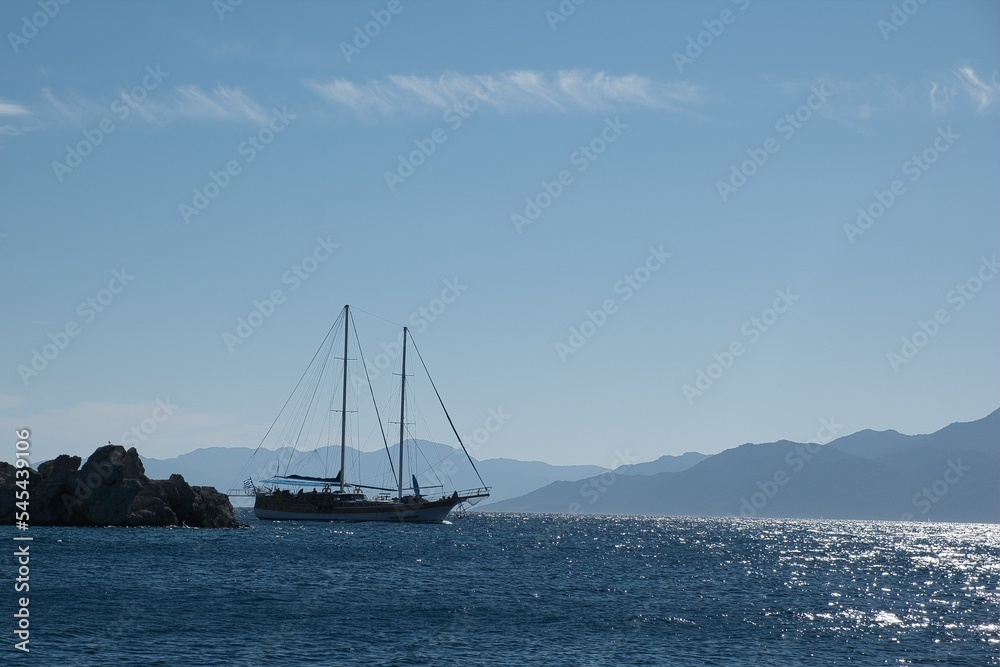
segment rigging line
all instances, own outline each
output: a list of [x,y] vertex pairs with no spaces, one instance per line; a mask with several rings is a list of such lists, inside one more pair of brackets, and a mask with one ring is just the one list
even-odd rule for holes
[[[351,411],[347,424],[348,442],[354,442],[345,462],[345,467],[349,466],[358,480],[362,480],[362,466],[363,448],[365,444],[362,440],[361,405],[358,394],[358,389],[356,383],[348,383],[351,399],[348,404],[355,406],[355,410]],[[348,477],[344,476],[345,482]]]
[[482,485],[486,488],[486,484],[477,469],[475,463],[464,444],[442,399],[440,395],[418,348],[411,336],[411,341],[416,351],[430,383],[435,392],[441,406],[453,431]]
[[[446,459],[440,459],[437,463],[432,465],[427,457],[422,450],[416,446],[416,442],[415,439],[413,449],[417,449],[417,454],[424,460],[428,467],[428,473],[434,476],[437,482],[444,483],[437,471],[436,466]],[[449,477],[449,481],[451,481]]]
[[295,386],[255,450],[248,461],[241,470],[238,476],[242,476],[252,461],[263,445],[271,431],[297,390],[302,381],[308,372],[310,367],[326,344],[326,340],[330,337],[340,319],[339,317],[337,321],[333,324],[320,345],[317,349],[307,367],[303,372]]
[[[330,351],[328,350],[322,360],[322,364],[316,364],[310,371],[310,377],[299,396],[293,410],[293,414],[289,417],[285,432],[286,441],[290,443],[288,456],[285,462],[285,474],[287,474],[300,450],[299,443],[303,440],[302,431],[308,422],[311,414],[315,420],[315,414],[312,409],[313,398],[310,394],[310,387],[313,396],[322,385],[325,368],[329,361]],[[305,458],[299,457],[298,466],[304,465],[310,461],[316,453],[315,451],[306,452],[302,449],[302,453]],[[298,426],[298,433],[294,432]],[[280,475],[280,464],[278,471]]]
[[453,483],[452,478],[446,472],[443,477],[438,470],[439,467],[453,456],[457,455],[458,451],[449,446],[450,451],[451,452],[443,456],[433,463],[432,464],[422,449],[418,449],[421,456],[427,464],[429,471],[436,477],[439,482],[442,482],[446,480]]
[[324,477],[329,477],[330,460],[332,456],[334,428],[333,417],[334,413],[332,396],[327,408],[327,415],[325,431],[326,433],[325,458],[322,462],[323,464]]
[[[305,432],[307,437],[306,442],[308,444],[308,438],[314,431],[314,425],[317,421],[321,422],[325,421],[314,407],[310,405],[309,407],[313,408],[311,414],[311,420],[309,412],[306,414],[304,420],[309,420],[309,430]],[[321,424],[315,434],[315,439],[313,449],[317,451],[317,457],[324,464],[322,457],[318,452],[322,443],[322,438],[324,430]],[[318,380],[315,393],[319,393],[319,389],[325,389],[328,378],[327,374],[321,373]],[[330,415],[329,410],[326,415]],[[327,361],[328,364],[329,357],[328,356]]]
[[[293,455],[301,436],[301,435],[309,416],[308,412],[314,402],[316,393],[322,382],[324,372],[333,350],[333,345],[331,344],[329,349],[318,372],[316,382],[311,395],[308,401],[305,405],[305,413],[303,416],[303,420],[293,443]],[[292,456],[290,456],[285,468],[286,475],[291,464]]]
[[356,324],[352,318],[351,323],[355,333],[355,338],[356,344],[366,377],[380,429],[382,435],[385,448],[394,477],[395,477],[395,471],[393,466],[392,459],[383,425],[380,416],[367,368],[364,358],[359,336],[356,330]]
[[[411,412],[415,411],[423,427],[429,441],[436,442],[434,439],[435,436],[426,419],[415,396],[411,400]],[[448,454],[438,460],[434,465],[438,465],[449,457],[458,452],[453,447],[449,446],[452,451]],[[421,449],[421,454],[425,459],[430,466],[431,464]]]
[[[327,438],[326,455],[323,463],[324,477],[329,477],[331,469],[331,462],[335,463],[336,458],[339,458],[339,447],[333,443],[336,430],[334,414],[340,411],[336,402],[337,387],[341,387],[342,379],[339,375],[341,371],[338,364],[337,375],[328,374],[329,388],[329,400],[326,408],[328,417],[326,430]],[[321,395],[325,398],[326,394]]]
[[[451,453],[440,458],[433,465],[430,461],[422,449],[418,447],[414,446],[414,448],[427,465],[429,471],[437,478],[439,482],[442,481],[435,468],[445,461],[452,454],[458,451],[452,449]],[[416,399],[416,392],[411,392],[411,412],[416,412],[419,419],[429,437],[433,437],[428,424]],[[449,476],[448,481],[451,481]]]
[[[325,356],[322,349],[308,369],[308,374],[298,391],[285,422],[280,444],[284,444],[283,450],[286,456],[279,456],[277,474],[281,473],[282,457],[286,473],[294,465],[304,465],[301,460],[296,463],[297,452],[302,450],[301,443],[310,439],[308,433],[303,440],[303,432],[306,426],[310,427],[309,433],[313,433],[310,420],[315,421],[317,415],[314,409],[315,395],[325,386],[326,376],[325,369],[329,364],[332,346],[326,344]],[[335,335],[328,338],[332,343],[336,341]]]
[[397,327],[402,328],[404,325],[391,321],[387,319],[374,314],[359,308],[355,306],[356,307],[352,307],[352,310],[361,312],[365,314],[393,325]]

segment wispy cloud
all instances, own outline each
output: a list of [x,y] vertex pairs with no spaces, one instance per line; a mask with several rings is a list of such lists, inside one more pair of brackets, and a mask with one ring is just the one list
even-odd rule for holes
[[345,108],[365,118],[420,114],[446,109],[474,94],[485,104],[500,112],[519,113],[541,111],[603,111],[626,107],[641,107],[671,111],[685,110],[703,101],[705,95],[699,86],[684,82],[661,82],[636,74],[620,76],[576,70],[562,71],[549,75],[533,71],[520,70],[495,74],[473,74],[447,73],[435,78],[412,75],[395,75],[359,83],[343,78],[306,82],[307,87],[335,106]]
[[28,116],[32,114],[32,111],[28,108],[22,105],[1,100],[0,101],[0,117],[10,116],[19,117]]
[[0,150],[4,149],[4,141],[6,137],[15,137],[23,134],[37,123],[34,112],[30,107],[0,99],[0,135]]
[[59,95],[48,88],[42,90],[38,114],[46,116],[51,124],[84,126],[106,117],[121,118],[121,110],[128,109],[128,115],[156,125],[166,125],[177,121],[265,123],[268,118],[267,110],[239,87],[217,85],[210,89],[191,84],[182,84],[169,89],[150,91],[145,99],[137,102],[129,97],[129,92],[122,88],[114,97],[102,102],[75,93]]
[[933,112],[941,112],[950,110],[959,105],[966,104],[972,104],[978,112],[984,112],[994,106],[1000,98],[1000,84],[997,80],[997,75],[995,71],[991,79],[984,81],[971,67],[965,66],[951,72],[949,76],[940,81],[932,80],[929,95],[929,101]]
[[60,96],[47,87],[42,89],[41,94],[42,102],[39,106],[39,115],[48,117],[49,120],[59,122],[63,124],[82,125],[110,113],[108,106],[99,104],[77,93]]
[[789,81],[778,83],[777,87],[789,104],[794,104],[808,94],[811,86],[820,84],[832,93],[831,100],[815,113],[863,134],[871,134],[880,124],[908,118],[917,120],[926,118],[929,112],[933,115],[970,113],[984,113],[996,107],[1000,97],[1000,86],[995,72],[991,79],[985,80],[970,67],[935,73],[926,78],[904,83],[886,75],[873,75],[864,79],[854,80],[823,78],[805,81]]
[[208,92],[195,85],[185,85],[176,87],[168,101],[153,101],[148,108],[140,105],[139,110],[150,117],[168,121],[178,119],[232,121],[248,120],[261,125],[268,120],[268,112],[239,88],[218,85]]

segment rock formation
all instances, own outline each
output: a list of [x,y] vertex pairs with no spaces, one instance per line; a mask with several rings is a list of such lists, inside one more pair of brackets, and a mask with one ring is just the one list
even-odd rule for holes
[[[212,487],[192,487],[179,475],[171,475],[168,480],[149,480],[135,447],[125,450],[122,446],[109,444],[96,450],[81,467],[81,457],[63,455],[39,465],[37,471],[29,468],[30,512],[30,526],[181,526],[215,528],[243,527],[236,519],[229,498]],[[0,524],[13,524],[15,516],[16,467],[0,461]]]

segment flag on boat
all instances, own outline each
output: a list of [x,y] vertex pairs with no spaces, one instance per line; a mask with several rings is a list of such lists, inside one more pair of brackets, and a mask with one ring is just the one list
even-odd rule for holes
[[251,478],[246,479],[243,484],[244,491],[248,493],[248,495],[255,492],[255,488]]
[[411,475],[412,479],[414,493],[416,496],[420,496],[420,489],[415,475]]

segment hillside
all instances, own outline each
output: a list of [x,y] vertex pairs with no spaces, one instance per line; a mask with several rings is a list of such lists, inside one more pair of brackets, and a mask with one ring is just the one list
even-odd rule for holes
[[845,436],[822,446],[784,441],[761,444],[745,444],[707,458],[687,470],[643,476],[618,474],[567,482],[555,482],[521,497],[489,505],[491,511],[620,513],[624,514],[820,518],[1000,522],[1000,410],[974,422],[953,424],[931,434],[907,436],[893,431],[865,431]]

